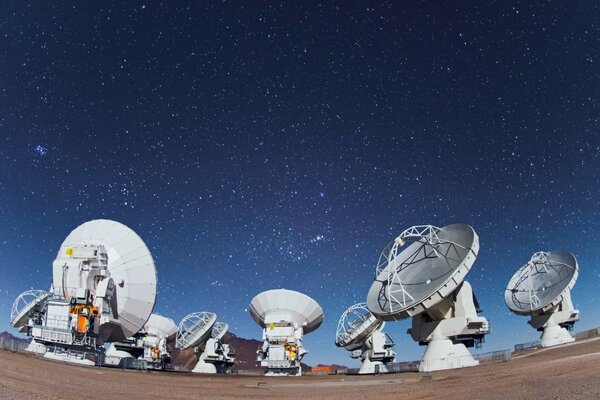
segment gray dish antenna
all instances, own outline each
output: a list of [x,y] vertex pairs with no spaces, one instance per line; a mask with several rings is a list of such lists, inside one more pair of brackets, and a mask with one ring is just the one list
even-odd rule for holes
[[[406,230],[384,248],[380,255],[376,268],[376,278],[368,293],[367,302],[369,310],[378,318],[384,320],[401,320],[420,313],[436,305],[458,288],[475,261],[479,248],[478,238],[471,226],[464,224],[454,224],[440,228],[429,225],[414,226]],[[408,247],[403,247],[408,240],[414,240]]]
[[505,293],[505,302],[512,311],[520,315],[527,315],[539,310],[549,309],[559,304],[563,299],[566,292],[573,288],[578,277],[579,269],[577,261],[574,255],[566,251],[552,251],[548,252],[536,252],[527,263],[517,270],[508,283]]
[[215,313],[209,312],[194,312],[183,318],[178,327],[178,332],[176,338],[176,347],[181,350],[197,347],[203,345],[210,336],[217,317]]
[[510,280],[505,291],[505,302],[509,309],[519,315],[526,315],[530,316],[529,324],[539,331],[543,331],[540,341],[542,348],[575,341],[568,331],[579,318],[579,311],[574,308],[571,298],[571,291],[575,284],[579,273],[579,265],[574,255],[568,251],[558,250],[545,252],[536,252],[526,264],[519,268]]
[[388,335],[383,332],[385,322],[376,318],[368,309],[365,303],[358,303],[348,308],[342,315],[338,323],[336,335],[336,346],[345,348],[348,351],[351,358],[360,358],[363,363],[359,370],[359,374],[370,374],[387,372],[387,365],[394,361],[395,353],[393,349],[394,343]]
[[466,224],[453,224],[445,226],[419,225],[405,230],[381,252],[376,267],[376,276],[367,296],[367,307],[376,318],[387,321],[405,319],[412,316],[412,326],[408,332],[414,340],[427,347],[419,367],[420,371],[430,371],[459,368],[478,365],[478,361],[473,358],[467,348],[483,343],[483,336],[490,332],[487,319],[478,315],[479,307],[470,284],[464,280],[475,261],[479,250],[479,239],[473,228]]
[[19,328],[27,327],[29,316],[32,310],[37,306],[41,306],[48,299],[49,293],[42,290],[29,290],[19,295],[15,300],[12,306],[10,318],[12,327]]
[[367,337],[374,331],[380,328],[384,325],[383,321],[376,318],[368,309],[365,303],[359,303],[347,308],[339,319],[336,335],[336,346],[343,347],[350,351],[361,346]]

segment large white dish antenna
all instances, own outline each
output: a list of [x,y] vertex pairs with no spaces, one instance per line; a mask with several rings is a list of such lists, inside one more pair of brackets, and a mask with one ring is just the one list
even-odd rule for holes
[[385,322],[376,318],[368,309],[365,303],[358,303],[346,309],[339,320],[336,335],[336,346],[343,347],[350,351],[363,346],[366,339],[372,332],[380,328]]
[[116,286],[118,319],[121,329],[113,329],[105,340],[110,341],[117,341],[126,339],[140,330],[151,315],[155,303],[157,278],[155,265],[150,252],[144,242],[133,230],[118,222],[110,220],[92,220],[81,225],[72,231],[64,241],[58,251],[57,259],[67,253],[67,249],[79,245],[103,245],[108,255],[108,263],[107,268]]
[[41,290],[29,290],[19,295],[15,300],[12,306],[10,318],[12,327],[20,328],[27,325],[30,311],[37,305],[43,303],[48,298],[49,294],[48,292]]
[[217,315],[211,312],[196,312],[188,315],[179,323],[176,339],[176,347],[181,350],[192,348],[203,345],[210,336],[212,332],[212,328],[216,321]]
[[176,336],[178,331],[178,327],[172,319],[156,314],[152,314],[144,326],[144,330],[149,334],[161,338],[165,338],[169,340]]
[[530,261],[517,270],[508,283],[505,293],[505,302],[512,311],[520,315],[529,315],[539,310],[546,311],[561,303],[566,293],[573,288],[578,276],[579,268],[577,261],[574,255],[566,251],[556,250],[558,251],[538,252],[533,255]]
[[[377,276],[368,293],[367,300],[368,309],[378,318],[384,320],[400,320],[421,313],[442,301],[459,287],[476,259],[479,248],[479,239],[472,227],[465,224],[453,224],[440,228],[429,225],[411,227],[402,233],[382,251],[377,267]],[[406,240],[415,240],[411,244],[401,250]]]
[[228,330],[228,324],[223,322],[216,322],[213,326],[211,332],[211,338],[218,340],[221,340],[225,334]]
[[254,297],[251,302],[249,307],[252,318],[261,326],[265,328],[268,324],[283,321],[292,323],[298,327],[303,327],[304,334],[310,333],[319,327],[324,319],[323,311],[317,302],[305,294],[295,291],[283,289],[273,289],[261,293]]

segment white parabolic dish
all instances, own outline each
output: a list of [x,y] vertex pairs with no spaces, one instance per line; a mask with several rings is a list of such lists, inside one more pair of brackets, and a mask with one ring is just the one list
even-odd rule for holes
[[573,288],[578,276],[579,267],[575,256],[568,251],[557,250],[546,252],[539,252],[534,254],[530,261],[517,270],[508,283],[505,293],[505,302],[512,311],[520,315],[528,315],[539,310],[546,311],[561,303],[565,292]]
[[144,326],[144,330],[149,334],[153,335],[160,338],[165,338],[169,339],[175,337],[178,331],[178,327],[177,326],[172,319],[162,316],[158,314],[152,314]]
[[299,328],[303,327],[304,334],[310,333],[319,327],[324,319],[323,311],[317,302],[305,294],[295,291],[284,289],[273,289],[261,293],[254,297],[250,304],[250,312],[254,320],[265,329],[268,324],[283,321],[292,323]]
[[[415,241],[398,253],[403,241],[398,239],[385,247],[380,258],[380,266],[385,260],[385,266],[378,274],[367,295],[367,307],[378,318],[384,320],[401,320],[418,314],[434,306],[446,298],[459,287],[476,259],[479,248],[479,239],[472,227],[466,224],[453,224],[440,228],[424,226],[410,228],[415,234],[403,232],[400,237],[416,237]],[[424,234],[418,232],[419,227],[423,229]]]
[[197,312],[189,314],[183,318],[179,325],[176,340],[176,348],[184,350],[182,349],[192,348],[203,345],[212,333],[212,328],[216,321],[217,315],[211,312]]
[[144,242],[133,230],[118,222],[110,220],[92,220],[81,225],[71,232],[62,244],[58,252],[57,258],[66,253],[66,249],[78,245],[101,245],[105,247],[108,257],[108,270],[117,288],[117,301],[118,319],[122,333],[115,329],[107,339],[107,341],[115,341],[122,340],[131,336],[140,330],[151,315],[155,303],[157,278],[155,265],[150,252]]

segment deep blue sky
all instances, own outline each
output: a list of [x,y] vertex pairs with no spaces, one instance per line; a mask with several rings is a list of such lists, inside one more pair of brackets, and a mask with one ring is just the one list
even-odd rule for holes
[[[539,335],[504,305],[503,292],[509,278],[535,251],[565,248],[577,255],[582,270],[572,297],[582,316],[576,331],[600,325],[598,250],[595,239],[600,226],[600,70],[600,13],[596,2],[444,2],[325,2],[321,4],[238,2],[54,2],[4,1],[0,6],[0,328],[6,329],[12,300],[23,290],[50,286],[51,264],[63,239],[73,228],[89,219],[108,218],[127,224],[143,238],[153,253],[158,268],[159,290],[155,311],[179,321],[189,311],[213,310],[241,337],[260,337],[260,330],[247,313],[247,304],[259,291],[280,287],[302,291],[318,300],[326,312],[323,327],[306,337],[307,363],[351,363],[345,352],[332,345],[338,318],[347,306],[365,299],[380,250],[402,230],[415,224],[469,223],[480,236],[481,253],[468,277],[494,329],[483,350],[506,348]],[[417,359],[423,350],[405,334],[409,321],[388,324],[400,359]]]

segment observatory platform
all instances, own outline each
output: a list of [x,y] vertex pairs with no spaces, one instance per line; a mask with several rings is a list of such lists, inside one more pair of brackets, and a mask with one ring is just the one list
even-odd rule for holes
[[237,399],[262,399],[266,398],[293,399],[317,398],[322,399],[360,399],[376,397],[380,399],[482,399],[552,399],[556,398],[585,399],[600,398],[600,338],[513,355],[512,361],[494,363],[478,368],[439,371],[424,375],[416,372],[379,376],[343,375],[288,377],[273,378],[260,376],[214,375],[207,376],[189,373],[159,372],[142,373],[117,369],[88,367],[60,363],[26,354],[0,350],[0,398],[16,398],[81,399],[81,388],[95,387],[85,395],[87,400],[104,400],[117,397],[130,399],[167,398],[173,400],[198,398],[200,388],[202,398]]

